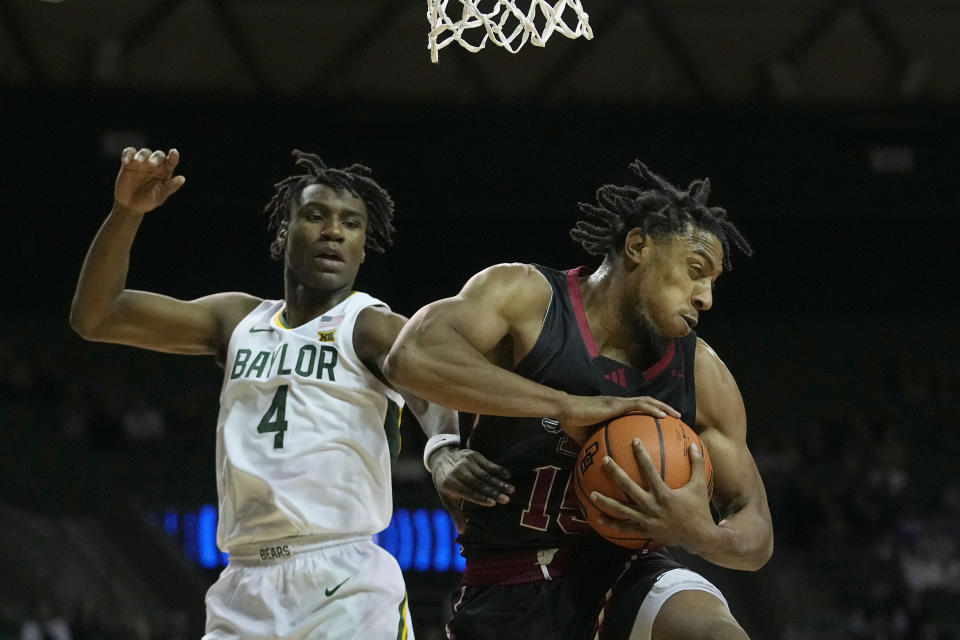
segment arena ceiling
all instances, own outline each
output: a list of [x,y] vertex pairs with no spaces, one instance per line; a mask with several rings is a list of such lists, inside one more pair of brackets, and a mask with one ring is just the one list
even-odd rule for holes
[[814,106],[960,102],[960,3],[921,0],[582,0],[595,36],[592,41],[552,38],[544,49],[528,46],[516,56],[491,47],[474,54],[453,46],[440,51],[440,64],[431,64],[427,48],[427,2],[421,0],[0,0],[0,88],[99,89],[438,104],[478,101],[508,104],[575,103],[633,105],[734,105],[783,102]]

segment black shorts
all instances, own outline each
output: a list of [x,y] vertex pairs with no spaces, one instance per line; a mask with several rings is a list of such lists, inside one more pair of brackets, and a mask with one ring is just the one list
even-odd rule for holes
[[572,555],[566,563],[561,576],[550,580],[543,579],[519,584],[460,587],[452,596],[453,616],[448,625],[448,637],[457,640],[594,640],[599,628],[602,640],[624,640],[628,638],[641,604],[658,577],[667,571],[683,567],[662,550],[634,555],[628,550],[602,543]]

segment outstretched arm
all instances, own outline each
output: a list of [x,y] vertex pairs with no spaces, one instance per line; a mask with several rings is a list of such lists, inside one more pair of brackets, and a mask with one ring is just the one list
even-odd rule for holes
[[647,397],[633,398],[573,396],[516,374],[512,370],[535,344],[551,298],[551,288],[542,274],[529,265],[506,264],[492,267],[474,276],[457,296],[427,305],[413,316],[400,335],[386,362],[385,372],[391,381],[433,402],[472,413],[516,417],[547,417],[557,419],[564,431],[581,442],[592,426],[610,417],[634,410],[659,416],[678,414],[665,404]]
[[85,339],[131,345],[161,351],[190,354],[215,354],[224,350],[235,324],[259,302],[258,298],[238,293],[217,294],[192,301],[184,301],[153,293],[126,289],[126,282],[132,244],[145,214],[160,206],[185,183],[185,178],[173,175],[180,158],[176,148],[167,152],[128,148],[123,151],[121,165],[116,181],[113,207],[90,246],[80,274],[70,313],[71,326]]
[[604,462],[605,468],[632,500],[632,504],[622,504],[604,496],[590,496],[596,504],[617,518],[603,518],[604,523],[626,533],[642,532],[663,544],[679,546],[715,564],[736,569],[757,570],[768,561],[773,551],[773,535],[772,522],[763,482],[746,442],[746,415],[741,395],[732,375],[714,351],[703,340],[698,340],[695,367],[697,398],[697,430],[710,456],[714,471],[713,501],[722,519],[715,525],[709,510],[702,452],[692,451],[693,473],[689,484],[677,489],[670,489],[660,478],[648,454],[640,444],[634,445],[634,452],[650,488],[644,489],[634,482],[612,461]]
[[[463,519],[459,507],[460,501],[466,500],[485,506],[506,502],[515,488],[506,481],[509,475],[505,469],[491,462],[477,452],[453,446],[444,446],[434,451],[427,462],[440,497],[457,522],[458,527],[462,527]],[[354,334],[354,347],[359,357],[372,372],[386,381],[382,373],[387,355],[407,320],[403,316],[378,307],[369,307],[360,312]],[[450,436],[447,440],[452,444],[459,442],[459,427],[456,413],[439,405],[429,403],[405,389],[399,389],[406,403],[417,419],[427,437]]]

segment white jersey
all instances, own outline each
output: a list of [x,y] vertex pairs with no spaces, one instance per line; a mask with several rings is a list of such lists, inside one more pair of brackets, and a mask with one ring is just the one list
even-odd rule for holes
[[218,547],[228,552],[233,546],[305,535],[338,537],[376,533],[388,525],[392,511],[390,448],[399,446],[399,420],[403,397],[378,379],[359,359],[352,344],[356,316],[366,307],[387,305],[365,293],[355,292],[323,315],[299,327],[287,328],[282,319],[285,301],[264,301],[242,320],[233,331],[228,348],[217,429],[217,477],[219,498]]

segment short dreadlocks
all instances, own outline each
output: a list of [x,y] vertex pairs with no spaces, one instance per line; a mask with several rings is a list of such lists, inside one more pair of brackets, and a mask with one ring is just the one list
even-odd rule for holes
[[728,271],[732,268],[729,249],[731,244],[749,257],[753,252],[750,245],[727,215],[725,208],[706,205],[710,190],[709,179],[693,180],[684,192],[653,172],[637,159],[628,166],[641,180],[642,186],[622,185],[604,185],[597,190],[595,203],[580,203],[579,208],[586,215],[569,231],[572,239],[591,255],[609,255],[620,251],[627,233],[634,228],[641,228],[644,234],[659,237],[681,233],[690,225],[711,233],[719,239],[724,249],[724,266]]
[[294,149],[292,153],[296,165],[307,169],[305,173],[290,176],[275,184],[275,192],[263,211],[269,215],[268,229],[277,233],[270,247],[272,259],[282,259],[286,244],[286,232],[291,213],[299,204],[303,189],[314,184],[326,185],[337,191],[345,191],[364,201],[368,214],[365,248],[381,254],[392,244],[392,233],[396,231],[392,224],[395,206],[391,197],[371,176],[373,170],[359,163],[340,169],[328,167],[318,155]]

